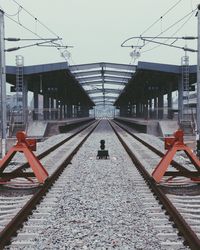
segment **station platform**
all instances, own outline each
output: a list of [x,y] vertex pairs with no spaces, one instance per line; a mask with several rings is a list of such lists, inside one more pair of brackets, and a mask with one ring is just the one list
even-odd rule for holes
[[116,117],[115,120],[116,120],[127,123],[140,132],[141,132],[154,135],[163,137],[171,135],[178,129],[178,122],[173,120],[149,120],[137,118],[120,117]]
[[61,133],[66,131],[74,127],[75,126],[94,120],[94,118],[92,117],[84,117],[82,118],[71,118],[63,120],[57,121],[59,120],[47,121],[34,121],[30,123],[29,123],[28,127],[27,132],[28,137],[40,138],[47,137]]
[[[178,121],[176,120],[148,120],[137,118],[119,117],[115,117],[115,120],[126,124],[139,132],[144,133],[145,133],[156,136],[162,138],[173,135],[174,132],[179,128]],[[195,135],[191,134],[190,136],[189,134],[184,136],[184,142],[193,149],[197,148],[196,147],[196,140]]]

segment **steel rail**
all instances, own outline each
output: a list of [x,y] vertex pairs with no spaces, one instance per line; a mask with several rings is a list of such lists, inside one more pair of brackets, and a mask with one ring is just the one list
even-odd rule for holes
[[170,218],[178,229],[180,234],[184,237],[185,241],[184,243],[189,245],[189,247],[193,250],[195,250],[200,249],[200,240],[178,211],[160,188],[155,181],[151,176],[146,170],[144,166],[128,146],[111,123],[110,121],[110,124],[116,135],[123,146],[129,155],[136,167],[143,177],[149,187],[157,197],[163,206]]
[[[77,129],[77,131],[68,137],[54,145],[43,152],[37,155],[37,158],[40,160],[45,157],[52,152],[61,146],[65,143],[70,140],[75,136],[81,132],[95,122],[95,120],[88,122],[88,124],[87,124],[83,127],[81,129]],[[17,173],[20,170],[22,170],[29,167],[29,165],[27,162],[25,163],[20,166],[15,170],[11,173],[13,174]]]
[[82,145],[87,139],[99,124],[99,120],[96,124],[92,124],[93,126],[90,131],[86,134],[79,144],[67,157],[57,168],[54,172],[39,189],[31,198],[22,208],[12,220],[7,225],[0,233],[0,249],[4,249],[4,247],[10,243],[11,237],[15,235],[17,230],[22,226],[22,224],[32,212],[36,207],[36,205],[40,202],[43,197],[48,191],[49,189],[62,173],[63,171],[68,165],[73,157],[77,152]]
[[[142,143],[145,146],[153,152],[159,156],[162,157],[166,154],[162,152],[156,148],[140,138],[133,133],[131,132],[121,124],[119,123],[121,122],[117,122],[114,120],[112,121],[124,130],[135,139]],[[180,171],[187,173],[185,174],[190,174],[191,171],[190,171],[180,164],[174,160],[172,160],[171,165],[178,170],[182,170]]]

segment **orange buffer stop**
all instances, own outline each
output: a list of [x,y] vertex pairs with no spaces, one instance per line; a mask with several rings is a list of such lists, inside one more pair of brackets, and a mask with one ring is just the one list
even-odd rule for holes
[[[18,131],[16,135],[17,139],[17,143],[11,148],[2,160],[0,160],[0,183],[5,183],[11,180],[12,179],[19,177],[23,177],[31,180],[30,178],[35,176],[39,183],[44,183],[45,181],[48,177],[48,173],[37,158],[33,153],[32,151],[36,151],[36,139],[27,139],[24,131]],[[23,153],[25,156],[33,172],[23,172],[21,167],[18,168],[9,173],[4,171],[7,166],[17,152]]]
[[[184,132],[180,129],[175,132],[173,137],[166,137],[165,140],[165,149],[168,150],[154,170],[152,174],[152,176],[157,183],[161,183],[160,182],[164,175],[167,176],[171,176],[171,178],[173,178],[179,176],[184,176],[189,178],[195,181],[200,181],[200,161],[188,146],[184,144],[184,139],[183,141]],[[192,171],[183,167],[183,170],[179,169],[179,171],[170,171],[166,172],[173,159],[177,151],[184,151],[197,171]]]

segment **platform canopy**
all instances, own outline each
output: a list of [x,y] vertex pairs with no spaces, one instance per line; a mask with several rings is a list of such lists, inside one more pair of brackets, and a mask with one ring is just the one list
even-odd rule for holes
[[[74,104],[80,103],[90,106],[88,107],[92,107],[95,105],[88,95],[85,91],[81,84],[75,79],[74,75],[70,71],[69,66],[65,61],[60,63],[55,63],[38,65],[26,66],[23,67],[23,73],[24,81],[27,81],[28,85],[28,90],[43,95],[48,94],[49,96],[59,100],[62,100],[67,103]],[[19,69],[15,66],[6,66],[6,78],[7,82],[15,86],[16,84],[16,73]]]
[[[171,92],[178,90],[178,84],[182,79],[182,66],[156,63],[148,62],[138,62],[137,68],[135,73],[126,86],[120,94],[114,104],[116,106],[122,106],[126,104],[130,101],[133,104],[140,102],[146,103],[145,102],[146,99],[150,99],[159,96],[160,94],[164,95]],[[188,69],[189,71],[189,85],[193,85],[196,81],[196,75],[197,65],[190,65]]]
[[127,64],[123,64],[109,63],[101,62],[99,63],[85,64],[79,65],[75,65],[69,66],[70,72],[74,75],[77,80],[82,86],[91,99],[96,105],[100,105],[104,104],[113,105],[124,88],[135,72],[136,68],[134,65]]

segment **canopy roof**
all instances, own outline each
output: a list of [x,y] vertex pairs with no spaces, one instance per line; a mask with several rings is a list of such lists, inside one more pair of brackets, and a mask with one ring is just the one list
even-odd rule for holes
[[74,75],[77,80],[82,86],[91,99],[96,105],[100,105],[105,104],[113,105],[124,88],[128,82],[132,77],[136,69],[136,66],[132,65],[109,63],[101,62],[99,63],[85,64],[79,65],[75,65],[69,66],[70,72]]

